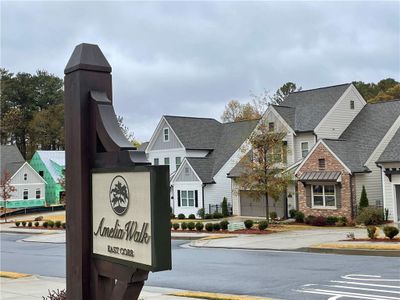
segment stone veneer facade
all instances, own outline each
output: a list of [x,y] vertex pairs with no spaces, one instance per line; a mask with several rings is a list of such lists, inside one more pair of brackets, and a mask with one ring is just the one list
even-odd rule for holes
[[[345,216],[348,220],[352,220],[354,215],[353,209],[354,205],[352,204],[354,200],[355,190],[354,178],[352,176],[346,169],[332,154],[325,146],[325,145],[321,143],[316,148],[295,176],[300,177],[303,172],[320,171],[319,166],[319,159],[325,159],[325,167],[324,171],[341,171],[341,188],[339,189],[341,194],[341,206],[334,209],[329,208],[323,209],[316,209],[307,205],[306,198],[306,188],[302,182],[298,181],[298,192],[299,210],[303,212],[305,216],[313,215],[316,216]],[[324,184],[323,182],[317,183],[314,184]]]

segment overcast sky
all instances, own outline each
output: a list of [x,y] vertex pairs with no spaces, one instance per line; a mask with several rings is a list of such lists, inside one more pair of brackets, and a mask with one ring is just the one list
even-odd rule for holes
[[211,117],[219,119],[226,103],[233,99],[248,101],[251,90],[258,95],[265,89],[273,92],[286,81],[292,81],[306,89],[358,80],[373,82],[389,77],[399,80],[400,58],[400,2],[324,2],[320,1],[294,2],[83,2],[37,2],[1,1],[1,66],[13,72],[34,72],[38,69],[44,69],[62,78],[64,68],[75,46],[83,42],[98,44],[112,66],[114,98],[116,111],[139,140],[145,141],[149,139],[162,114]]

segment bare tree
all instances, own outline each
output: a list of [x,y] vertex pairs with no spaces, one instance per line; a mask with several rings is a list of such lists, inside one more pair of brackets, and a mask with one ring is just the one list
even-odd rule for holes
[[0,197],[3,199],[4,203],[4,210],[5,222],[7,222],[7,201],[11,198],[12,194],[12,193],[16,191],[16,188],[12,185],[11,184],[11,174],[7,171],[5,171],[3,175],[0,179]]

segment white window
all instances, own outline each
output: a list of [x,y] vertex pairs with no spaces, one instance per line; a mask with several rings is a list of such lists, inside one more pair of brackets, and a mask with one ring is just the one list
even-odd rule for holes
[[274,131],[274,122],[269,122],[268,127],[269,131]]
[[154,165],[159,165],[159,158],[154,158]]
[[169,130],[168,128],[164,128],[163,131],[163,138],[164,142],[168,142],[169,140]]
[[181,157],[176,157],[175,160],[176,165],[176,169],[178,169],[181,164]]
[[336,207],[336,200],[335,185],[313,185],[312,188],[312,205],[314,208],[317,207],[323,207],[332,208]]
[[36,199],[40,199],[41,197],[41,193],[40,189],[36,189]]
[[350,109],[354,110],[355,106],[355,103],[352,99],[350,102]]
[[195,201],[194,197],[195,193],[194,191],[181,191],[181,206],[192,207],[196,206],[195,205]]
[[165,157],[164,160],[164,165],[170,165],[170,161],[169,157]]
[[25,182],[27,179],[27,174],[25,172],[24,177]]
[[307,155],[309,151],[309,147],[308,142],[301,142],[301,148],[302,158],[305,158]]
[[26,189],[24,189],[23,194],[23,199],[26,200],[28,199],[28,190]]
[[189,175],[190,174],[190,170],[189,167],[185,167],[185,175]]

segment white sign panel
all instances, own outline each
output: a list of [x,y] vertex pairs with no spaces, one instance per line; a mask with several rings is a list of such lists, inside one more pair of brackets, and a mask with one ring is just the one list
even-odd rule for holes
[[113,173],[92,173],[93,227],[93,253],[95,254],[150,266],[152,265],[152,243],[151,228],[152,224],[151,215],[150,182],[150,172],[117,172]]

